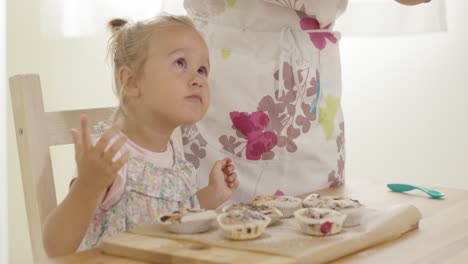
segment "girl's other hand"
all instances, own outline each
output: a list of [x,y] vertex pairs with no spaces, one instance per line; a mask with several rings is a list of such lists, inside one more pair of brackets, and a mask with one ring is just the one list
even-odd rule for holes
[[92,144],[89,129],[88,119],[86,115],[81,115],[81,133],[75,129],[71,130],[75,148],[75,158],[78,169],[78,176],[75,184],[85,186],[85,189],[93,194],[98,195],[105,191],[113,182],[118,172],[128,160],[128,152],[126,152],[117,159],[114,157],[122,148],[127,139],[127,136],[122,136],[117,139],[109,146],[109,142],[119,133],[119,128],[115,125],[105,132],[102,135],[98,142],[94,145]]
[[239,183],[237,179],[237,175],[235,172],[235,167],[232,163],[232,161],[230,158],[226,158],[222,161],[226,162],[223,164],[225,164],[222,170],[224,175],[225,184],[230,188],[232,189],[236,189],[238,187]]
[[232,163],[232,160],[229,158],[224,158],[226,159],[216,161],[210,173],[209,182],[209,186],[212,188],[216,195],[220,200],[220,202],[223,202],[230,198],[235,190],[239,187],[239,182],[237,179],[237,175],[235,172],[235,167]]

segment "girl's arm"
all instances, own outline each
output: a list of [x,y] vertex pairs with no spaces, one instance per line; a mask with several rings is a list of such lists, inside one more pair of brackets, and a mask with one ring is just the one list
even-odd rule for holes
[[52,257],[70,254],[76,251],[80,244],[84,236],[98,206],[102,200],[105,192],[99,193],[90,192],[88,188],[78,179],[72,185],[69,193],[56,209],[55,208],[47,218],[43,230],[43,242],[45,250],[48,256]]
[[224,198],[218,196],[218,194],[209,184],[208,186],[200,190],[196,193],[201,208],[208,209],[215,209],[225,201],[228,199],[222,199]]
[[82,133],[74,129],[72,131],[72,135],[75,147],[75,159],[77,163],[78,172],[78,176],[75,183],[71,186],[70,192],[57,208],[55,208],[47,218],[43,228],[43,242],[46,253],[51,257],[73,253],[79,246],[84,236],[98,206],[101,202],[106,191],[113,182],[118,172],[128,160],[128,152],[124,153],[121,157],[115,160],[116,153],[120,151],[127,139],[126,136],[119,137],[109,146],[110,140],[117,135],[119,130],[115,125],[104,133],[95,145],[92,144],[89,131],[87,118],[84,114],[81,118]]

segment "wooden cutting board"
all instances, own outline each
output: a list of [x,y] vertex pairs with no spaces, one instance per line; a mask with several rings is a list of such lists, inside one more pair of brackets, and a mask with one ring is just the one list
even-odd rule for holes
[[201,261],[208,263],[289,263],[297,262],[304,263],[330,261],[352,253],[398,237],[402,234],[416,227],[421,217],[420,213],[416,207],[402,204],[385,210],[373,210],[368,214],[364,215],[359,226],[344,229],[341,233],[334,236],[320,237],[313,237],[305,235],[301,232],[295,219],[283,219],[280,224],[268,228],[258,239],[243,241],[226,240],[218,228],[213,228],[204,233],[189,235],[170,233],[159,225],[149,225],[136,227],[131,232],[104,239],[101,244],[102,250],[108,254],[127,257],[139,260],[167,263],[197,263]]
[[101,250],[107,254],[129,258],[154,263],[182,263],[186,264],[199,263],[244,263],[277,264],[295,263],[295,259],[287,257],[262,253],[211,246],[193,242],[146,236],[128,233],[122,233],[115,236],[104,239],[100,245]]

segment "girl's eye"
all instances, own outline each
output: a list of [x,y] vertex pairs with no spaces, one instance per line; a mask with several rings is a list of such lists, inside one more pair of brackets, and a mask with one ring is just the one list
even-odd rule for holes
[[185,59],[181,58],[179,59],[177,59],[175,63],[176,63],[177,66],[184,68],[186,67],[186,63]]
[[208,71],[206,67],[201,67],[201,69],[200,67],[198,71],[200,75],[201,73],[202,75],[207,76],[208,75]]

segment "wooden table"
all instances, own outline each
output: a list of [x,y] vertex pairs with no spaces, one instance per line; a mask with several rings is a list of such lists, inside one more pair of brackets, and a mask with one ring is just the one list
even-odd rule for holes
[[[385,184],[363,183],[347,184],[342,187],[320,191],[319,193],[326,195],[344,195],[360,200],[370,207],[385,207],[400,203],[409,203],[415,205],[421,212],[424,218],[420,221],[419,229],[410,232],[393,241],[387,242],[353,254],[337,260],[333,263],[468,263],[468,190],[464,190],[444,188],[435,188],[446,194],[445,198],[438,200],[429,198],[423,194],[416,191],[406,194],[395,193],[388,191]],[[197,254],[197,248],[191,246],[189,242],[177,241],[173,240],[174,250],[167,250],[162,258],[160,253],[157,259],[163,263],[220,263],[221,259],[227,260],[221,263],[248,263],[273,263],[294,263],[290,258],[223,248],[214,247],[204,248],[202,252]],[[134,260],[136,258],[143,260],[154,260],[155,256],[143,253],[130,256],[134,259],[112,256],[102,253],[100,249],[94,249],[62,257],[44,260],[41,264],[108,263],[123,263],[136,264],[149,262]],[[134,235],[135,243],[145,239],[152,239],[155,244],[163,238],[147,237]],[[184,257],[188,255],[197,262]]]

